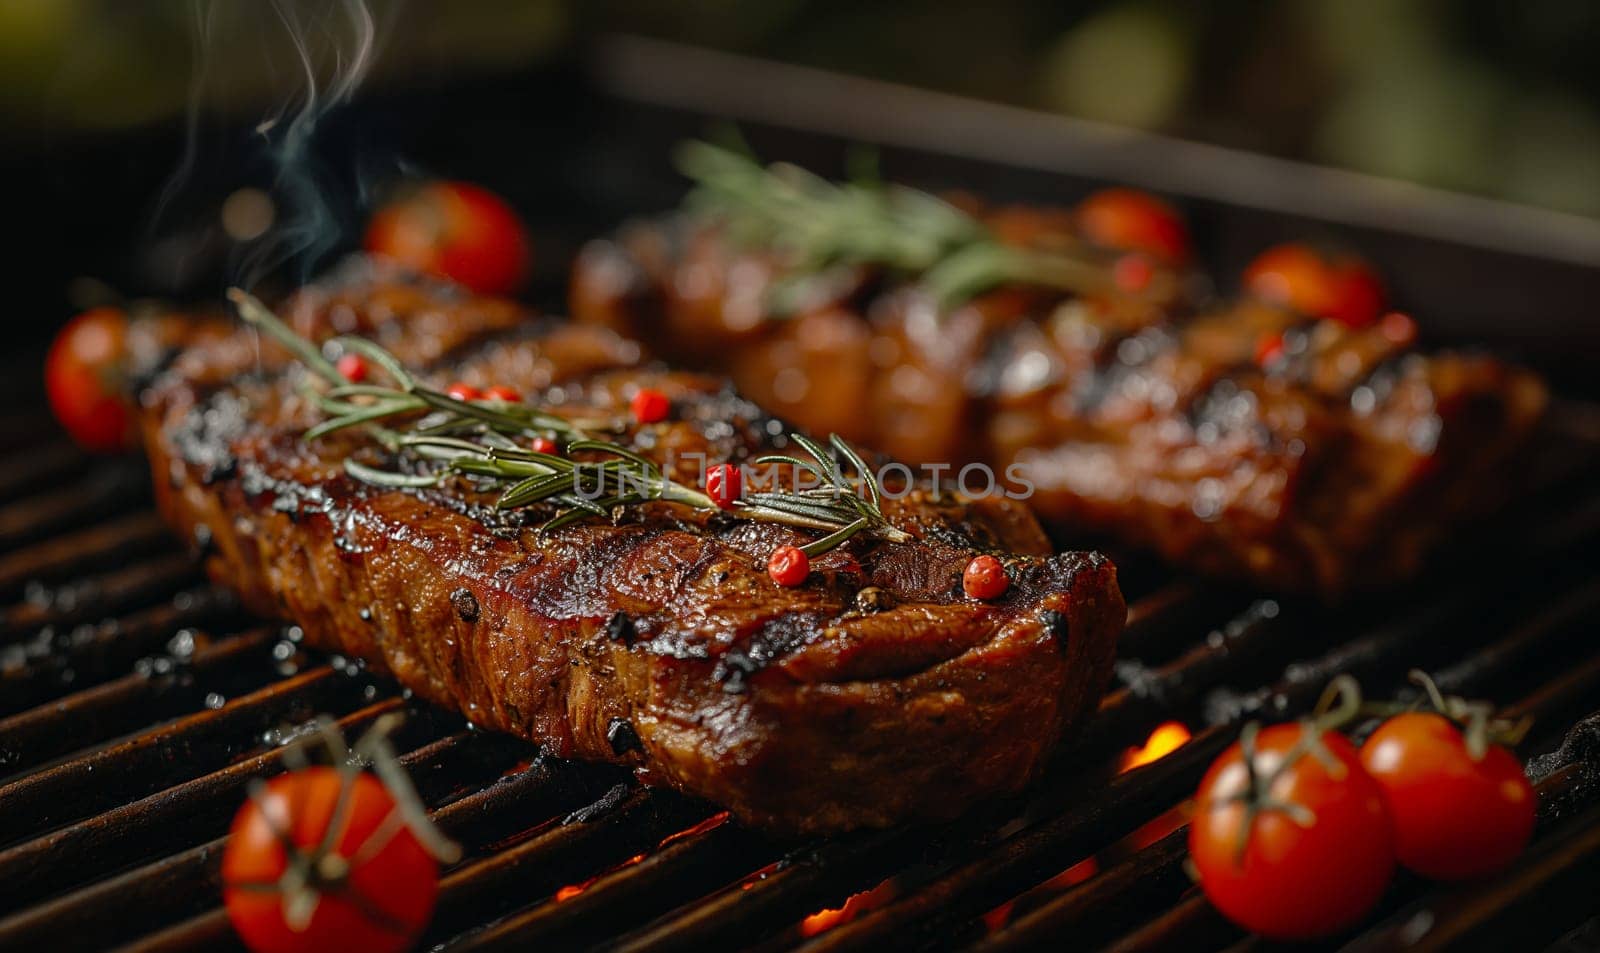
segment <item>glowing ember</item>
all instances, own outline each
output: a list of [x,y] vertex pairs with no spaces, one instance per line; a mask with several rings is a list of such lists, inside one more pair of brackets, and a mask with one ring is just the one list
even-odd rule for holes
[[698,823],[686,829],[671,835],[661,841],[658,845],[658,849],[680,840],[698,835],[719,827],[729,819],[731,813],[724,811],[713,815]]
[[554,900],[559,903],[567,901],[580,894],[592,884],[594,880],[590,880],[578,884],[574,884],[562,887],[554,894]]
[[1099,872],[1099,863],[1095,857],[1089,857],[1048,880],[1043,886],[1050,889],[1062,890],[1086,881]]
[[1046,898],[1062,892],[1090,879],[1100,871],[1100,864],[1096,856],[1090,856],[1013,900],[1007,902],[985,913],[981,919],[989,932],[998,931],[1008,923],[1019,904],[1023,913],[1034,909]]
[[896,883],[891,878],[871,889],[851,895],[840,908],[821,910],[803,919],[799,928],[802,937],[814,937],[865,912],[887,904],[897,893]]
[[988,932],[994,932],[1002,928],[1009,920],[1017,901],[1009,901],[984,914],[981,918]]
[[824,909],[806,917],[801,923],[800,928],[801,935],[807,937],[815,936],[830,929],[845,919],[845,909]]
[[1193,807],[1192,802],[1186,802],[1152,819],[1131,833],[1125,840],[1129,848],[1135,852],[1153,844],[1187,824]]
[[[558,903],[566,901],[580,894],[598,881],[600,877],[598,876],[582,882],[565,886],[559,889],[554,895],[554,900]],[[623,861],[605,873],[610,873],[640,863],[647,857],[647,853],[640,853]]]
[[1157,760],[1178,749],[1191,738],[1191,731],[1180,722],[1166,722],[1156,727],[1142,747],[1128,749],[1125,753],[1119,768],[1119,772],[1125,772]]

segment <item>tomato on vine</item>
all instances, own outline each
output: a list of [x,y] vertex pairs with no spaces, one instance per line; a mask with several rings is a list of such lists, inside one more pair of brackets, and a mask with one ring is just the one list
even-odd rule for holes
[[1538,800],[1517,756],[1491,737],[1515,737],[1518,727],[1488,720],[1486,707],[1443,697],[1430,682],[1424,682],[1437,710],[1406,712],[1389,719],[1366,741],[1361,753],[1363,765],[1382,788],[1393,820],[1399,862],[1410,870],[1435,879],[1454,880],[1478,877],[1506,868],[1522,851],[1533,833]]
[[[401,772],[381,770],[388,783],[337,758],[340,767],[314,766],[285,773],[257,787],[235,817],[222,860],[224,907],[239,936],[254,953],[348,953],[352,951],[398,951],[410,948],[429,920],[437,893],[438,857],[453,858],[455,848],[433,831]],[[394,761],[381,737],[382,725],[355,747]]]
[[1363,769],[1357,749],[1320,719],[1261,728],[1253,724],[1215,761],[1200,784],[1189,836],[1189,850],[1206,896],[1218,910],[1243,927],[1270,938],[1292,940],[1326,936],[1359,921],[1378,903],[1396,867],[1393,836],[1381,787]]

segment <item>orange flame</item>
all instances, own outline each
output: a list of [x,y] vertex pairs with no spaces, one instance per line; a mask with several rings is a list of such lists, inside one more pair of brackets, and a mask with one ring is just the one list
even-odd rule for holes
[[[596,876],[584,881],[562,887],[554,895],[554,900],[558,903],[569,900],[583,892],[599,880],[601,876]],[[639,853],[623,861],[604,873],[608,874],[642,862],[647,857],[647,853]]]
[[862,913],[887,904],[898,892],[893,879],[885,881],[872,889],[849,896],[840,908],[821,910],[802,919],[799,930],[802,937],[813,937],[853,919]]
[[712,815],[690,827],[668,836],[657,845],[657,849],[663,848],[677,841],[704,833],[720,826],[730,818],[730,812],[724,811]]
[[1119,767],[1119,773],[1128,771],[1155,761],[1173,752],[1191,739],[1191,732],[1184,724],[1177,722],[1167,722],[1156,727],[1142,747],[1128,749],[1124,754]]
[[981,918],[988,932],[995,932],[1001,929],[1009,920],[1017,901],[1008,901],[984,914]]
[[1042,886],[1056,890],[1063,890],[1088,880],[1097,874],[1100,868],[1098,861],[1095,857],[1091,856],[1076,864],[1045,882]]
[[1006,902],[982,915],[981,919],[989,932],[995,932],[1007,925],[1020,902],[1024,911],[1033,909],[1043,897],[1059,893],[1090,879],[1100,871],[1100,863],[1096,856],[1089,856],[1017,898]]
[[554,896],[554,900],[558,903],[567,901],[580,894],[594,882],[592,879],[580,883],[564,886],[557,891]]
[[[726,822],[730,816],[729,812],[724,811],[715,814],[685,829],[672,834],[660,841],[656,848],[658,850],[680,840],[712,830]],[[580,894],[594,884],[600,877],[596,876],[587,880],[560,888],[554,895],[554,899],[557,903],[566,901]],[[642,862],[648,855],[648,851],[630,857],[604,873],[610,873]]]
[[1131,833],[1124,839],[1131,850],[1136,852],[1155,843],[1189,822],[1190,805],[1184,804],[1167,811],[1146,823]]

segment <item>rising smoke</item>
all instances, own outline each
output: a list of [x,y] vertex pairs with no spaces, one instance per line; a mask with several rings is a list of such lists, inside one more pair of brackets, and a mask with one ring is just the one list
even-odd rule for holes
[[[192,0],[193,64],[184,150],[156,203],[152,229],[163,226],[172,208],[198,180],[197,167],[208,160],[202,119],[209,104],[228,99],[220,88],[234,58],[265,55],[269,83],[265,93],[273,106],[253,127],[240,172],[254,171],[252,182],[231,184],[228,201],[209,195],[202,204],[213,227],[168,239],[165,251],[174,277],[194,273],[182,260],[215,249],[219,206],[228,258],[226,280],[250,289],[276,273],[296,283],[306,280],[331,252],[343,246],[365,211],[369,181],[380,164],[390,173],[397,166],[391,156],[378,161],[351,148],[349,135],[330,145],[325,127],[358,92],[369,75],[400,5],[386,2],[381,19],[366,0],[273,0],[269,3],[236,4],[225,0]],[[234,228],[228,215],[250,215],[259,227]]]

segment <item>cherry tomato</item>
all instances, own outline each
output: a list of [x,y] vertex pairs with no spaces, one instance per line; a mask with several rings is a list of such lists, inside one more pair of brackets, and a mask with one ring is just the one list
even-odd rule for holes
[[[340,807],[340,790],[346,779],[333,767],[313,767],[272,778],[261,797],[248,800],[235,817],[222,862],[225,907],[237,933],[255,953],[397,951],[408,948],[430,918],[437,891],[437,864],[407,826],[397,823],[395,799],[378,779],[364,772],[351,777],[347,800]],[[331,825],[337,832],[325,854],[318,856],[318,847]]]
[[1380,279],[1366,262],[1354,256],[1328,256],[1304,244],[1288,243],[1270,248],[1255,259],[1245,271],[1244,284],[1250,294],[1312,316],[1328,318],[1352,328],[1364,327],[1375,322],[1385,306],[1386,293]]
[[1462,731],[1449,718],[1430,712],[1413,712],[1390,718],[1370,737],[1361,752],[1362,764],[1383,790],[1392,816],[1399,862],[1418,874],[1437,879],[1452,880],[1478,877],[1505,868],[1522,852],[1532,834],[1538,801],[1518,759],[1503,746],[1489,744],[1481,759],[1473,759]]
[[501,199],[484,188],[466,182],[433,182],[378,210],[370,222],[364,244],[368,250],[424,272],[454,280],[481,294],[508,294],[520,289],[527,276],[531,259],[530,243],[526,230],[514,211]]
[[46,358],[45,379],[48,398],[55,416],[76,442],[91,451],[111,453],[129,450],[134,442],[133,412],[126,391],[125,346],[127,323],[125,315],[115,308],[96,308],[76,316],[57,335]]
[[482,395],[484,399],[509,403],[518,403],[522,401],[522,394],[514,388],[502,385],[495,385],[485,389]]
[[477,388],[464,382],[455,382],[448,386],[445,392],[449,397],[462,401],[472,401],[481,399],[484,395]]
[[335,365],[336,370],[343,378],[352,383],[359,383],[367,379],[368,371],[366,363],[360,355],[353,353],[346,353],[339,358]]
[[996,557],[985,554],[976,557],[969,562],[963,573],[963,589],[970,598],[981,600],[989,600],[997,598],[1009,589],[1009,581],[1003,565]]
[[705,484],[707,494],[721,509],[731,509],[742,493],[742,473],[737,466],[730,464],[718,464],[707,469]]
[[1185,222],[1170,205],[1144,192],[1125,188],[1110,188],[1093,193],[1077,206],[1075,213],[1079,229],[1091,241],[1100,245],[1123,250],[1144,252],[1164,260],[1180,263],[1189,257],[1190,241]]
[[[1245,928],[1274,939],[1306,939],[1333,933],[1358,921],[1378,902],[1396,866],[1393,836],[1381,788],[1363,769],[1356,749],[1339,734],[1324,731],[1319,741],[1334,762],[1332,770],[1310,754],[1286,759],[1310,728],[1295,722],[1262,729],[1255,740],[1253,761],[1261,789],[1252,794],[1240,742],[1228,748],[1212,765],[1199,786],[1188,844],[1206,896],[1221,912]],[[1252,821],[1247,798],[1257,805]]]
[[533,439],[531,443],[531,449],[535,452],[553,455],[559,454],[560,449],[557,443],[548,437],[538,436]]
[[631,414],[638,424],[649,424],[665,420],[670,412],[671,406],[669,398],[659,391],[643,387],[635,393],[631,399],[630,406]]
[[777,548],[769,559],[768,570],[770,576],[779,586],[790,587],[798,586],[806,581],[810,571],[809,558],[805,552],[796,546],[785,545]]

